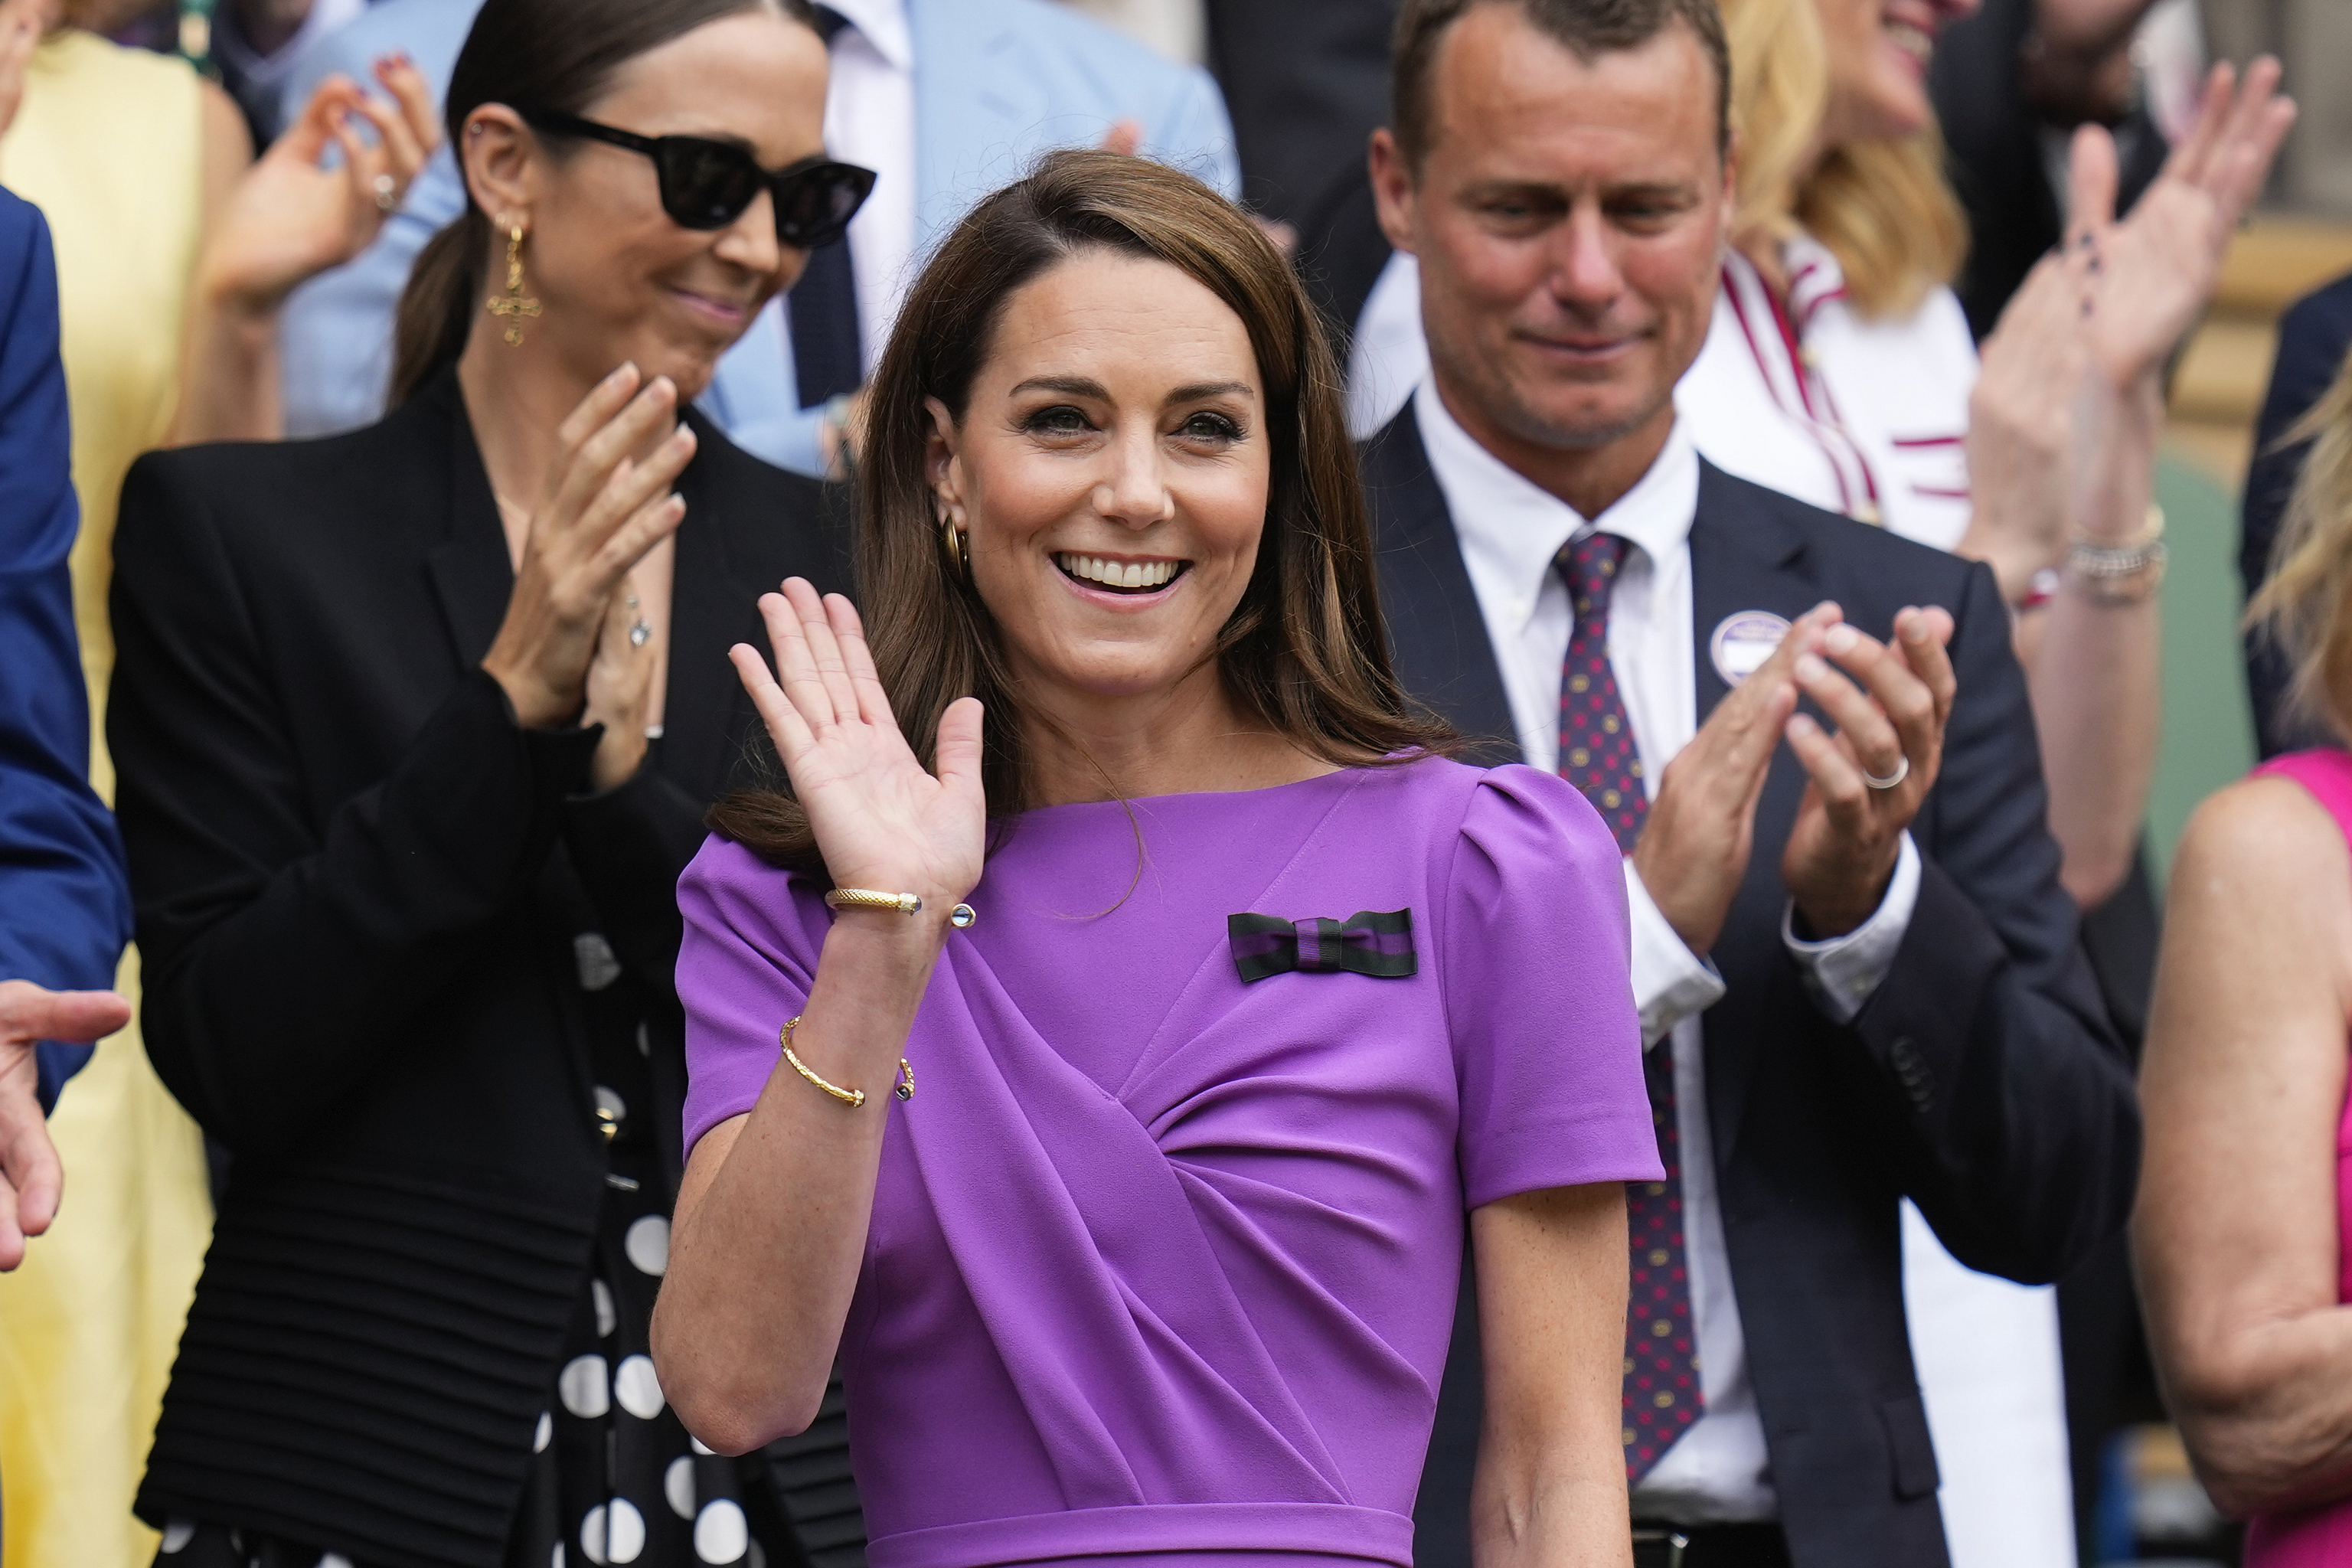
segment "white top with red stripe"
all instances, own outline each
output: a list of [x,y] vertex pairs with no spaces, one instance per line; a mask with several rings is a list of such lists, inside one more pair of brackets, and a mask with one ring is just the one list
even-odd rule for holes
[[1785,247],[1791,285],[1786,310],[1745,256],[1728,252],[1707,342],[1675,392],[1677,407],[1702,454],[1729,473],[1943,549],[1953,549],[1967,529],[1971,505],[1963,443],[1978,367],[1975,348],[1959,304],[1949,289],[1937,288],[1914,313],[1894,320],[1865,320],[1849,303],[1839,261],[1819,242],[1801,236]]

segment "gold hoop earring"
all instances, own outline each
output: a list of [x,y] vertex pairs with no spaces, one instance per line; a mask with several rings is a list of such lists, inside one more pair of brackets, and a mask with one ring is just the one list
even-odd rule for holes
[[492,295],[487,301],[487,309],[494,317],[505,321],[504,342],[510,347],[519,347],[524,342],[522,319],[541,317],[541,306],[538,299],[525,296],[522,289],[523,272],[520,253],[525,230],[520,223],[509,226],[506,260],[507,275],[504,295]]
[[970,567],[963,534],[955,525],[951,514],[943,506],[940,511],[943,547],[950,565],[951,574],[959,579],[969,580]]

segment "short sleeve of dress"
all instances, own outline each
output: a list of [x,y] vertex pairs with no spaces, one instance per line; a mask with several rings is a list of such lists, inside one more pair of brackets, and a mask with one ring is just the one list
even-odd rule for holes
[[713,837],[698,854],[677,884],[684,932],[675,977],[686,1020],[686,1055],[688,1080],[684,1110],[684,1145],[688,1152],[710,1127],[751,1110],[781,1057],[781,1026],[801,1011],[811,988],[828,920],[820,897],[803,880],[767,865],[740,846]]
[[1453,854],[1440,946],[1441,975],[1461,1091],[1459,1157],[1467,1207],[1532,1190],[1606,1181],[1657,1181],[1664,1177],[1643,1071],[1641,1034],[1630,980],[1630,925],[1620,850],[1597,813],[1571,785],[1536,769],[1514,765],[1486,773],[1474,789]]

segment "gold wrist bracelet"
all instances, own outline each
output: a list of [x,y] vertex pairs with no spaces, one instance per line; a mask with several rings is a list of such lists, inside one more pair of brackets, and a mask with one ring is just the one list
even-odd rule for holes
[[[896,893],[853,888],[834,888],[823,896],[827,907],[837,911],[845,908],[863,908],[891,910],[911,915],[920,912],[925,906],[921,897],[912,893]],[[959,930],[968,928],[975,922],[976,914],[968,903],[958,903],[950,911],[949,923]]]
[[[784,1023],[780,1031],[780,1041],[785,1059],[803,1079],[826,1094],[855,1109],[862,1107],[867,1098],[864,1090],[835,1085],[816,1073],[799,1058],[792,1045],[793,1033],[801,1021],[801,1016],[795,1016]],[[915,1078],[909,1062],[902,1056],[899,1062],[902,1079],[895,1085],[896,1097],[902,1101],[910,1100],[915,1094]]]

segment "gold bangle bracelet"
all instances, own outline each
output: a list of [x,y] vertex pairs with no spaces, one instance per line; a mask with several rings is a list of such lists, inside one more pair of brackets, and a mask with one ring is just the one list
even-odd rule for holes
[[[799,1058],[792,1045],[793,1033],[801,1021],[801,1016],[795,1016],[784,1023],[780,1031],[780,1041],[785,1059],[803,1079],[828,1095],[855,1109],[862,1107],[867,1098],[864,1090],[835,1085],[816,1073]],[[902,1079],[895,1087],[896,1097],[902,1101],[910,1100],[915,1094],[915,1078],[909,1062],[902,1056],[899,1064]]]
[[[864,908],[890,910],[911,915],[920,912],[924,907],[922,899],[914,893],[897,893],[854,888],[834,888],[823,896],[828,908],[837,911],[845,908]],[[976,921],[976,914],[969,904],[960,902],[951,909],[949,917],[950,924],[959,930],[967,929]]]

